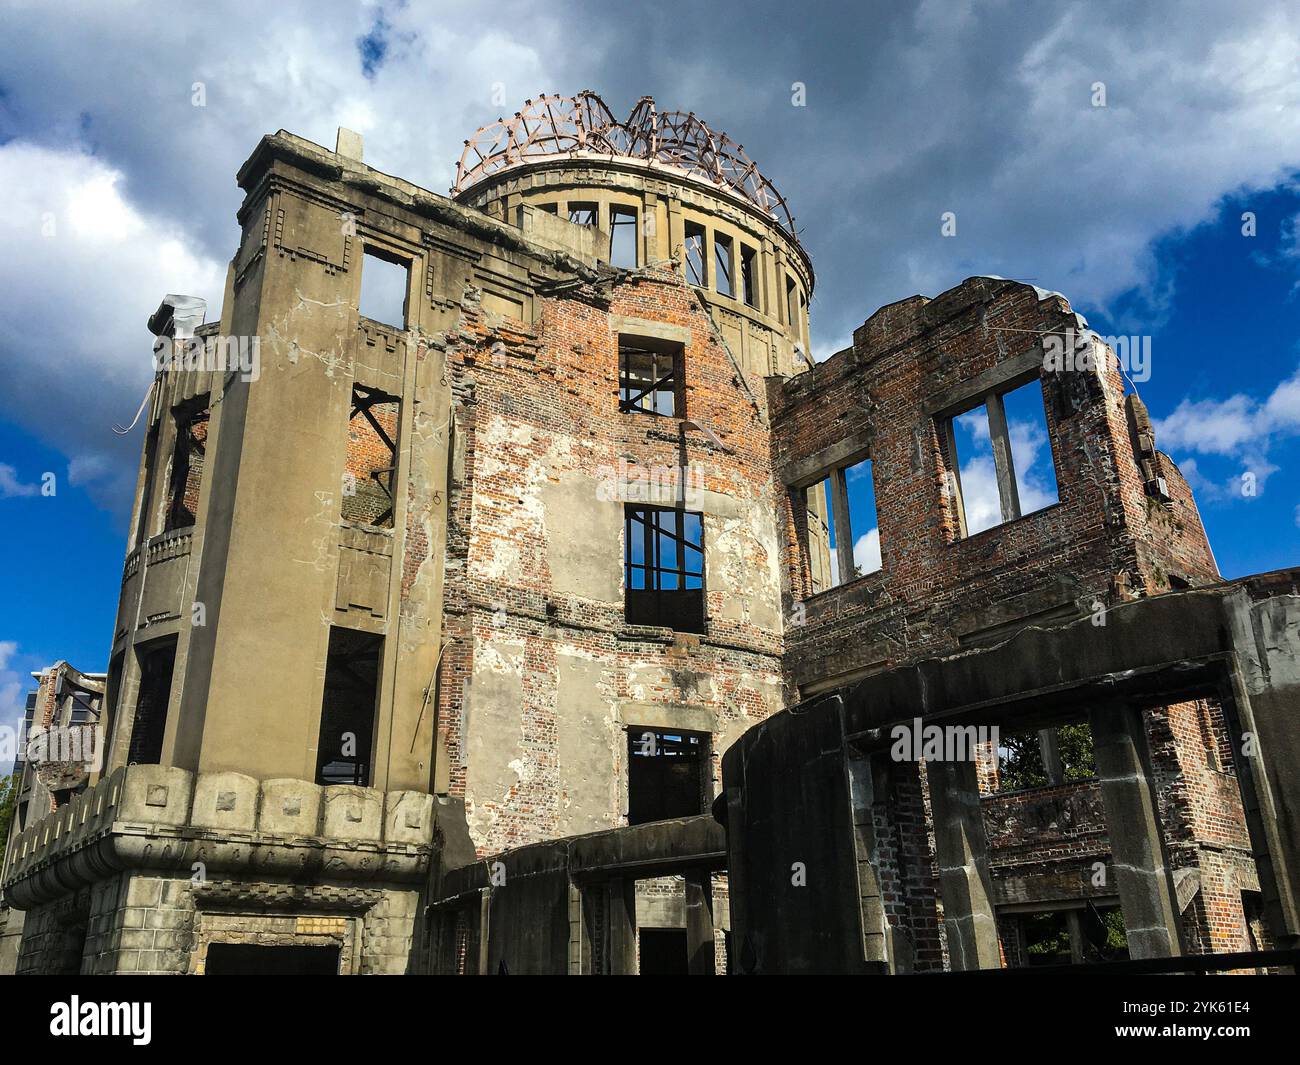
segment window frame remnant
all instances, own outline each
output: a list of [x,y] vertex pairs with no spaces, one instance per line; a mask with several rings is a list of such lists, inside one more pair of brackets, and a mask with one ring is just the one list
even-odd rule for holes
[[[625,619],[628,624],[660,626],[683,632],[702,633],[706,631],[706,580],[703,513],[680,508],[626,503],[624,510],[624,579]],[[698,558],[698,567],[690,565],[692,551]],[[690,533],[698,531],[698,538],[692,541]],[[636,546],[640,542],[639,561]]]
[[703,225],[687,220],[684,225],[684,254],[687,282],[696,287],[708,287],[708,263],[706,250],[707,240],[707,230]]
[[[609,261],[611,266],[627,269],[636,269],[639,264],[639,255],[638,240],[639,235],[638,212],[635,205],[618,203],[613,203],[609,205],[610,235]],[[630,241],[629,248],[619,250],[619,246],[620,240]],[[630,262],[626,260],[625,251],[630,251]]]
[[[381,247],[367,244],[363,248],[358,306],[359,316],[377,324],[404,331],[408,328],[410,317],[411,260]],[[395,274],[379,282],[379,287],[367,287],[367,277],[374,279],[376,275],[373,269],[369,269],[372,260],[399,269],[402,274],[401,288],[402,304],[399,323],[369,314],[366,310],[378,310],[376,303],[387,303],[394,294],[386,286],[399,284]]]
[[[628,781],[628,825],[636,825],[699,815],[707,812],[712,799],[712,734],[665,727],[629,725],[627,729]],[[686,780],[687,787],[674,786],[671,770],[688,765],[694,769],[694,781]],[[646,789],[656,786],[661,790],[648,795]]]
[[[357,493],[345,494],[341,501],[340,518],[377,528],[392,528],[394,523],[395,499],[394,490],[398,461],[398,447],[395,437],[400,434],[401,403],[399,398],[374,387],[354,381],[349,416],[349,445],[352,443],[351,426],[360,415],[389,450],[391,461],[389,465],[369,469],[367,475],[387,497],[388,503],[387,509],[380,512],[374,521],[365,521],[355,516],[348,516],[348,498],[357,498]],[[374,414],[373,408],[381,403],[394,405],[394,432],[391,436]],[[353,449],[349,446],[348,454],[351,459]],[[387,483],[380,477],[387,473]]]
[[128,764],[160,764],[162,757],[174,678],[177,638],[173,636],[148,643],[137,649],[140,671],[133,714],[132,727],[126,760]]
[[758,251],[742,242],[740,246],[740,281],[742,289],[742,299],[746,305],[757,310],[759,306]]
[[[938,440],[946,478],[950,508],[956,527],[956,541],[995,529],[1025,516],[1022,509],[1014,455],[1005,408],[1005,397],[1031,383],[1039,384],[1039,400],[1042,404],[1041,379],[1037,372],[1011,378],[990,389],[969,397],[960,404],[936,416]],[[981,408],[985,410],[998,493],[1000,520],[985,528],[970,533],[961,480],[961,454],[958,446],[955,426],[957,419]],[[1046,406],[1043,402],[1044,427],[1046,431],[1048,456],[1056,483],[1057,499],[1059,504],[1059,471],[1056,463],[1054,442]],[[1028,513],[1040,513],[1047,506]]]
[[715,290],[719,294],[732,298],[736,296],[736,288],[734,258],[734,242],[730,236],[715,231],[713,238],[713,260],[715,279]]
[[592,201],[573,201],[565,205],[569,222],[578,226],[597,227],[599,222],[599,203]]
[[[619,334],[618,340],[619,376],[619,412],[674,418],[685,418],[684,346],[679,343]],[[638,369],[636,362],[644,363],[649,359],[648,373],[644,365]],[[671,410],[660,409],[667,404]]]
[[872,463],[867,476],[871,477],[872,503],[876,513],[876,530],[880,528],[878,503],[875,491],[874,464],[868,454],[860,454],[850,460],[829,467],[812,480],[793,489],[798,503],[802,503],[804,526],[802,544],[809,574],[810,585],[815,583],[814,564],[811,540],[812,518],[822,521],[822,514],[813,508],[810,493],[826,486],[823,497],[827,512],[824,523],[828,550],[833,535],[835,563],[833,570],[828,566],[826,586],[812,589],[811,595],[816,595],[867,577],[883,570],[883,555],[881,568],[859,573],[854,558],[855,545],[848,480],[848,473],[864,463]]

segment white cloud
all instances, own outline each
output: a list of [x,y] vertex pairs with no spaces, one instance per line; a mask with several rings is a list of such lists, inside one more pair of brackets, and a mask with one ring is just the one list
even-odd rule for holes
[[39,493],[39,486],[33,483],[26,483],[20,480],[14,466],[0,462],[0,498],[27,496],[33,496]]
[[123,477],[138,455],[139,441],[123,442],[110,431],[114,422],[128,422],[151,378],[151,348],[144,320],[168,290],[202,295],[219,306],[225,270],[222,263],[190,252],[181,228],[144,212],[125,199],[123,174],[81,150],[43,147],[23,140],[0,145],[0,188],[5,189],[6,207],[0,214],[0,244],[14,252],[0,258],[0,284],[6,293],[7,312],[0,321],[0,350],[6,363],[7,387],[0,391],[0,412],[71,457],[73,471],[99,470],[113,488],[110,498],[129,507],[130,495],[121,500]]
[[[332,148],[337,125],[349,125],[365,133],[367,162],[441,192],[450,184],[462,138],[501,112],[490,103],[494,83],[503,82],[510,106],[553,82],[540,57],[565,40],[558,21],[505,0],[489,20],[471,5],[416,1],[392,7],[327,0],[266,5],[229,0],[210,11],[160,14],[146,5],[64,4],[57,33],[44,4],[9,6],[0,43],[0,184],[6,199],[0,218],[0,283],[6,294],[0,349],[8,378],[0,394],[0,414],[69,457],[71,479],[122,510],[130,507],[140,432],[123,441],[110,428],[130,421],[150,380],[147,318],[168,291],[207,298],[210,321],[219,314],[226,269],[238,243],[236,171],[263,134],[284,127]],[[358,42],[383,14],[388,53],[370,79],[361,72]],[[203,82],[206,106],[192,106],[192,85]],[[166,47],[141,47],[165,26]]]
[[1237,469],[1225,483],[1204,475],[1194,457],[1178,457],[1176,463],[1191,487],[1209,501],[1235,497],[1252,498],[1252,493],[1242,491],[1242,474],[1249,474],[1255,495],[1261,494],[1268,477],[1280,468],[1268,458],[1277,442],[1300,435],[1300,370],[1279,384],[1262,401],[1240,392],[1223,399],[1183,399],[1168,417],[1154,420],[1157,445],[1162,451],[1231,459]]
[[[969,435],[970,439],[958,438],[959,471],[967,533],[972,535],[1001,523],[1002,515],[986,407],[981,406],[954,419]],[[1027,515],[1056,503],[1055,476],[1045,427],[1032,421],[1010,418],[1007,427],[1011,444],[1021,515]]]
[[[26,697],[33,684],[30,676],[14,668],[13,660],[18,650],[17,642],[10,640],[0,640],[0,727],[12,729],[12,735],[16,736],[25,714]],[[11,761],[0,762],[0,773],[8,773],[11,769]]]
[[858,571],[865,575],[879,570],[882,564],[879,531],[877,526],[855,540],[853,554],[855,565]]

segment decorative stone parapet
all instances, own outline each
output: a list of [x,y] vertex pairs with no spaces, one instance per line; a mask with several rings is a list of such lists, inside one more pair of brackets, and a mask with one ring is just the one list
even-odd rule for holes
[[415,791],[386,792],[348,785],[321,786],[295,779],[258,780],[236,772],[198,773],[160,765],[134,765],[122,768],[15,838],[3,894],[9,904],[25,910],[125,870],[181,871],[235,877],[418,883],[427,872],[433,837],[433,796]]

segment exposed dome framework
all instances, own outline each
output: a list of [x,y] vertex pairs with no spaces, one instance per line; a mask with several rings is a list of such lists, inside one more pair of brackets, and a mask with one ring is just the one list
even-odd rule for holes
[[653,98],[641,97],[626,120],[620,122],[597,94],[587,89],[570,98],[558,94],[525,101],[525,107],[513,116],[480,128],[465,144],[451,194],[458,195],[484,179],[528,161],[560,156],[605,156],[642,159],[673,168],[736,193],[763,211],[791,236],[795,236],[794,220],[785,200],[742,149],[724,133],[715,132],[693,113],[657,112]]

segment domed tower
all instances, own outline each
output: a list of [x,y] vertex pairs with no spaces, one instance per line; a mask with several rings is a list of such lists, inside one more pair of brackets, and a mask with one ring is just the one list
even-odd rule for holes
[[760,376],[796,373],[810,365],[808,311],[815,276],[786,201],[739,145],[691,113],[657,111],[653,98],[641,97],[626,120],[620,121],[597,94],[585,90],[572,97],[554,95],[526,101],[523,110],[478,130],[465,144],[451,195],[457,200],[527,231],[537,228],[540,211],[597,230],[596,255],[613,266],[628,269],[670,265],[679,270],[706,301],[733,354],[750,373]]

